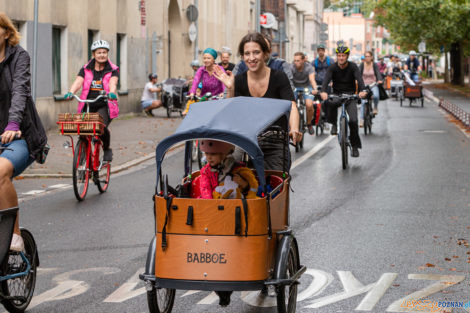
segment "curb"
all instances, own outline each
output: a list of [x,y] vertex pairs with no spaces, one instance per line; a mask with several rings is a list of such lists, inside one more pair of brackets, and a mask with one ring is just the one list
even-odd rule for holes
[[[115,174],[123,171],[133,167],[151,159],[155,157],[155,152],[149,153],[149,155],[132,160],[118,166],[111,168],[111,174]],[[72,178],[72,174],[24,174],[19,177],[28,178]],[[175,150],[185,145],[184,142],[174,146],[167,151],[167,153]]]

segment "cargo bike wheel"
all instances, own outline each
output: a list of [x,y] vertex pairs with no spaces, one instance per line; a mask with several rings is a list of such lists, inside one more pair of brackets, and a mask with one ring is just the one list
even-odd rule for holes
[[75,148],[73,160],[73,171],[72,175],[73,181],[73,187],[75,195],[78,201],[83,201],[85,198],[87,193],[89,182],[89,157],[87,157],[88,144],[87,140],[80,138],[77,143]]
[[151,290],[147,291],[147,300],[150,313],[170,313],[173,307],[175,296],[175,289],[157,288],[154,285]]
[[[278,313],[295,313],[296,309],[298,287],[298,283],[296,282],[291,283],[293,284],[287,285],[282,284],[276,287],[277,299],[277,309]],[[286,266],[283,274],[286,279],[290,279],[296,274],[300,267],[299,262],[299,257],[298,252],[295,245],[291,244],[289,249]]]
[[108,162],[103,160],[104,154],[103,148],[100,143],[95,143],[95,153],[98,157],[98,170],[93,172],[93,180],[98,189],[100,193],[106,192],[109,186],[111,169],[111,164]]

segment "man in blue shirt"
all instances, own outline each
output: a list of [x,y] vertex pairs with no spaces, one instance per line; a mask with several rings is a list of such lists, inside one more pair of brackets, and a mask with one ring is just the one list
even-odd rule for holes
[[418,54],[413,50],[409,52],[409,57],[406,62],[405,65],[405,70],[409,70],[410,72],[410,77],[415,83],[419,80],[418,76],[418,72],[420,69],[420,64],[416,56]]
[[334,63],[334,61],[330,57],[325,55],[325,47],[322,43],[317,46],[317,50],[318,56],[312,63],[315,69],[316,74],[315,75],[315,80],[318,86],[321,86],[325,77],[328,67]]

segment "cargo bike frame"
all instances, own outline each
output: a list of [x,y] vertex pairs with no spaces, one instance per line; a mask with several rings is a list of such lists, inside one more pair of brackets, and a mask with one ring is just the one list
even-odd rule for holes
[[[87,107],[86,113],[79,113],[72,115],[74,117],[72,121],[58,121],[59,129],[61,134],[70,138],[70,142],[64,144],[65,148],[72,147],[73,161],[72,176],[74,193],[78,201],[84,201],[88,190],[90,176],[101,194],[106,192],[109,186],[111,170],[111,163],[103,160],[103,144],[99,136],[103,133],[105,125],[99,121],[87,121],[86,117],[89,112],[89,103],[93,103],[102,98],[107,99],[107,96],[102,94],[96,98],[88,100],[81,99],[74,94],[75,99],[80,102],[86,103]],[[75,146],[72,134],[77,134],[79,137]],[[76,115],[80,119],[75,119]]]
[[[285,149],[289,149],[288,124],[291,102],[283,100],[239,97],[223,100],[203,102],[194,106],[173,135],[163,140],[156,148],[157,180],[154,198],[155,235],[149,247],[145,271],[140,277],[145,281],[150,312],[171,312],[175,297],[175,290],[236,291],[261,290],[260,296],[266,295],[269,286],[273,286],[276,292],[278,312],[295,312],[299,279],[306,269],[300,262],[297,242],[289,225],[289,189],[290,177],[285,166],[283,171],[265,170],[263,154],[258,144],[258,137],[267,131],[278,135]],[[244,150],[249,156],[261,187],[259,197],[255,199],[199,199],[199,171],[192,172],[191,141],[196,139],[211,139],[229,142]],[[162,162],[165,154],[174,144],[186,141],[183,182],[174,188],[168,184],[168,176],[162,174]]]

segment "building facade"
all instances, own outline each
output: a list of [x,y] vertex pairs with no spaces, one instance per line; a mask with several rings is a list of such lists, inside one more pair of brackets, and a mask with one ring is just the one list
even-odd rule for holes
[[[161,81],[168,77],[183,77],[193,74],[189,63],[196,58],[202,61],[201,53],[204,48],[211,47],[218,50],[223,46],[229,46],[234,52],[241,37],[255,28],[255,1],[251,0],[85,0],[78,1],[67,0],[39,0],[38,17],[38,33],[36,99],[38,111],[47,128],[54,127],[58,112],[74,112],[78,104],[74,101],[63,101],[60,97],[67,92],[82,66],[91,58],[90,47],[93,41],[99,39],[107,40],[111,44],[110,55],[111,61],[120,67],[119,94],[120,112],[140,111],[140,101],[141,93],[150,72],[157,72]],[[22,36],[21,45],[33,56],[34,0],[0,0],[0,11],[5,12],[14,22]],[[190,5],[198,5],[198,32],[197,40],[191,41],[190,22],[187,12]],[[237,60],[234,53],[232,61]]]
[[273,27],[264,28],[263,32],[270,35],[273,39],[273,52],[279,53],[280,57],[292,62],[294,53],[300,51],[305,53],[309,56],[313,56],[312,44],[318,42],[319,27],[322,21],[323,5],[323,1],[319,0],[261,0],[261,14],[272,14],[276,20]]

